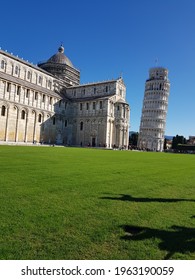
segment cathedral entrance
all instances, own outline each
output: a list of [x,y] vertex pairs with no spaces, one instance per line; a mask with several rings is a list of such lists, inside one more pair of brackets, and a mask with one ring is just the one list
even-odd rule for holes
[[94,136],[92,139],[92,147],[95,147],[96,145],[96,138]]

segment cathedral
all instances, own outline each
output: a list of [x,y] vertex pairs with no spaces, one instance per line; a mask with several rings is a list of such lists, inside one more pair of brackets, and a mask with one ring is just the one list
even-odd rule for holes
[[130,108],[126,100],[126,88],[122,77],[115,79],[96,83],[80,84],[80,71],[74,67],[71,61],[64,53],[64,47],[61,45],[56,53],[46,61],[34,65],[14,55],[0,49],[0,143],[52,144],[72,146],[80,146],[101,147],[114,148],[112,147],[124,148],[128,147]]

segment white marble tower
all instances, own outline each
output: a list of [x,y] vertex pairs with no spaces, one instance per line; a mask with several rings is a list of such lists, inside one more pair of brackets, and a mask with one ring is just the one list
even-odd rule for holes
[[170,88],[170,84],[168,78],[168,69],[160,67],[156,67],[149,70],[149,79],[147,79],[145,85],[145,89],[140,127],[138,142],[138,148],[150,150],[155,151],[162,151],[164,144],[164,135],[165,131],[166,119],[168,104],[168,100]]

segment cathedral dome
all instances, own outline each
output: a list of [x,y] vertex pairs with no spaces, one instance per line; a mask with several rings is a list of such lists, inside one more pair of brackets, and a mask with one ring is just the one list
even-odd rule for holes
[[59,78],[64,80],[66,86],[70,86],[79,85],[80,81],[80,71],[75,68],[72,63],[69,59],[64,53],[64,48],[62,45],[58,48],[58,52],[52,56],[46,61],[45,61],[38,63],[38,67]]
[[50,59],[46,62],[49,63],[64,64],[69,66],[72,67],[73,67],[73,65],[69,58],[66,55],[65,57],[64,51],[64,47],[62,45],[58,48],[58,52],[50,58],[48,58]]

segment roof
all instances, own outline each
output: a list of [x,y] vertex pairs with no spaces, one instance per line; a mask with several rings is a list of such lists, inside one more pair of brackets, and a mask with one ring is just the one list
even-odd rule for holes
[[115,102],[118,103],[129,105],[125,100],[120,98],[120,99]]
[[64,54],[64,48],[62,45],[58,48],[58,52],[52,56],[52,57],[47,60],[48,64],[49,63],[65,64],[71,67],[73,67],[73,65],[69,58]]

